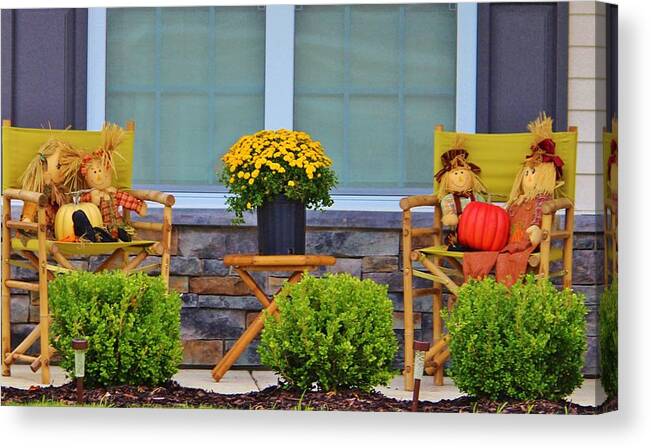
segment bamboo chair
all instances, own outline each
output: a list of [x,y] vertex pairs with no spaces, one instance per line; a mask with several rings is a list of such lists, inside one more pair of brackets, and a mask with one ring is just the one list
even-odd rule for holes
[[602,137],[603,151],[603,173],[604,178],[603,182],[604,186],[604,253],[605,257],[604,262],[604,281],[606,286],[610,284],[617,276],[618,270],[618,258],[617,254],[618,246],[618,226],[617,203],[612,197],[610,188],[608,184],[608,161],[611,151],[610,146],[613,139],[613,134],[604,128]]
[[[49,342],[49,331],[50,317],[48,303],[48,282],[55,274],[79,270],[68,258],[109,255],[94,272],[116,267],[126,272],[146,272],[160,267],[161,276],[167,285],[169,280],[172,210],[175,199],[173,195],[150,190],[130,190],[131,194],[143,200],[156,202],[164,206],[162,223],[139,221],[132,222],[129,213],[125,210],[125,218],[134,228],[160,234],[160,240],[136,240],[129,242],[103,243],[82,243],[48,241],[46,233],[45,195],[36,192],[21,190],[18,178],[43,143],[50,137],[57,137],[81,148],[92,150],[100,144],[100,132],[91,131],[34,129],[12,127],[10,120],[4,120],[2,131],[3,211],[2,246],[2,376],[10,376],[12,364],[17,361],[28,362],[34,372],[41,368],[41,383],[50,384],[49,361],[54,352]],[[29,335],[12,350],[11,345],[11,289],[18,289],[39,292],[39,323]],[[119,148],[120,157],[115,158],[117,177],[115,184],[118,188],[131,189],[131,183],[135,124],[129,121],[126,126],[126,136]],[[12,200],[37,203],[37,222],[29,223],[12,220]],[[12,278],[11,265],[38,271],[38,282],[21,281]],[[24,353],[40,338],[40,348],[38,356],[30,356]],[[161,262],[142,266],[141,263],[151,254],[161,256]],[[26,231],[34,235],[27,240],[13,236],[11,231]]]
[[[426,355],[426,372],[434,375],[435,384],[443,385],[443,366],[449,357],[448,336],[443,334],[443,324],[441,315],[443,285],[455,297],[463,280],[463,252],[448,251],[442,240],[442,210],[435,194],[406,197],[399,202],[403,213],[403,242],[404,323],[405,362],[403,374],[405,390],[413,390],[414,337],[413,298],[431,296],[433,301],[433,343]],[[569,132],[553,133],[557,152],[565,162],[563,169],[565,183],[560,188],[563,198],[552,200],[544,204],[542,222],[543,238],[539,250],[530,256],[529,268],[536,271],[540,278],[562,276],[564,288],[572,285],[572,256],[577,134],[577,128],[571,127]],[[526,156],[530,153],[531,133],[515,133],[511,134],[465,134],[465,148],[469,152],[471,161],[482,167],[481,177],[489,191],[491,198],[506,200],[517,172]],[[443,126],[439,125],[435,127],[434,142],[434,173],[441,168],[440,155],[453,145],[457,133],[444,131]],[[412,209],[425,206],[434,208],[433,227],[412,228]],[[432,287],[413,289],[413,276],[432,281]],[[564,209],[564,229],[558,230],[557,212]],[[560,271],[550,272],[550,262],[560,261],[562,265]],[[426,241],[427,247],[416,247],[415,238]],[[552,240],[562,240],[562,247],[552,247]],[[453,304],[448,300],[448,308]]]

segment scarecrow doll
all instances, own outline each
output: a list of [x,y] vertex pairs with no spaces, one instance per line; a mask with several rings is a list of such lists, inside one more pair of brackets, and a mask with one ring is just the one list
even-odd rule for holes
[[463,137],[458,135],[452,148],[441,155],[442,167],[435,175],[438,185],[437,194],[442,210],[442,221],[443,225],[453,229],[446,236],[446,243],[454,247],[457,241],[455,229],[459,221],[459,217],[469,203],[475,201],[485,202],[486,188],[479,177],[480,167],[468,161],[469,154],[463,147]]
[[[53,236],[55,216],[61,206],[70,202],[69,192],[78,189],[83,182],[79,172],[83,151],[75,148],[70,144],[52,137],[40,147],[36,156],[32,159],[19,179],[22,189],[46,194],[47,204],[45,209],[48,237]],[[22,211],[21,220],[25,222],[34,222],[38,206],[34,203],[26,202]]]
[[[124,136],[124,130],[117,125],[105,123],[102,129],[102,145],[93,152],[84,156],[81,162],[80,172],[89,190],[80,197],[83,202],[91,202],[100,208],[103,223],[110,236],[109,238],[102,234],[101,241],[113,240],[130,241],[134,232],[132,227],[125,223],[119,207],[136,212],[141,216],[145,216],[147,212],[146,203],[125,191],[119,190],[112,185],[115,168],[113,158],[115,154],[119,155],[116,151]],[[75,219],[75,224],[81,228],[79,233],[92,235],[93,231],[84,216],[78,215]]]
[[488,274],[495,265],[497,280],[510,287],[526,270],[529,256],[540,244],[543,234],[541,229],[542,215],[542,204],[554,198],[554,192],[561,184],[563,161],[555,152],[555,144],[552,138],[552,119],[543,113],[534,121],[529,123],[528,128],[533,138],[531,153],[526,158],[516,177],[506,205],[510,220],[510,227],[508,243],[500,252],[480,252],[467,254],[464,258],[464,273],[466,277],[482,277]]

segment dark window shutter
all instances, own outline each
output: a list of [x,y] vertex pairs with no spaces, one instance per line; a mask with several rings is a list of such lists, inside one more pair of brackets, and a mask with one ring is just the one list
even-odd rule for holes
[[13,125],[23,127],[41,127],[64,128],[68,126],[78,129],[86,129],[87,13],[87,9],[16,9],[18,10],[2,10],[2,118],[11,120]]
[[608,128],[610,129],[611,125],[611,117],[618,117],[618,9],[617,5],[607,4],[606,7],[606,55],[607,85],[606,89],[607,117]]
[[566,130],[567,124],[568,4],[560,3],[479,3],[478,8],[478,56],[477,79],[477,132],[521,132],[526,130],[527,123],[543,111],[554,117],[555,130]]

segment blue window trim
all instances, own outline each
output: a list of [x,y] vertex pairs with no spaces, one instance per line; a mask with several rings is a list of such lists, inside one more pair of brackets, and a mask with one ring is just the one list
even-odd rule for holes
[[476,100],[477,78],[477,3],[458,3],[457,8],[457,69],[456,114],[456,131],[474,133],[476,129]]
[[88,8],[87,55],[87,130],[100,130],[105,117],[106,97],[106,29],[107,24],[106,17],[106,8]]
[[[294,5],[266,5],[265,110],[265,128],[293,128],[294,27]],[[476,103],[477,7],[476,3],[457,3],[457,46],[456,129],[465,132],[475,132]],[[106,94],[106,8],[89,8],[88,19],[88,52],[87,121],[88,129],[99,129],[105,118]],[[335,203],[331,210],[399,211],[400,195],[350,195],[334,195]],[[176,192],[178,208],[225,208],[226,193],[213,192]]]
[[294,77],[294,5],[266,5],[265,76],[265,106],[264,123],[266,129],[293,129],[293,99]]

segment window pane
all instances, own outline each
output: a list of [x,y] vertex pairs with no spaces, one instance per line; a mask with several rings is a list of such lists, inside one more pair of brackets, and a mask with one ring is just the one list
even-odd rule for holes
[[454,129],[456,93],[456,11],[447,4],[410,5],[304,6],[296,11],[294,124],[296,129],[304,130],[322,142],[333,159],[342,190],[393,191],[409,188],[431,188],[433,177],[433,131],[436,124],[442,124],[448,129]]
[[254,132],[264,127],[264,84],[265,12],[255,7],[197,7],[187,8],[112,8],[107,11],[107,120],[122,123],[131,118],[136,121],[136,144],[134,160],[134,183],[179,186],[190,188],[216,184],[215,167],[219,156],[243,134]]

